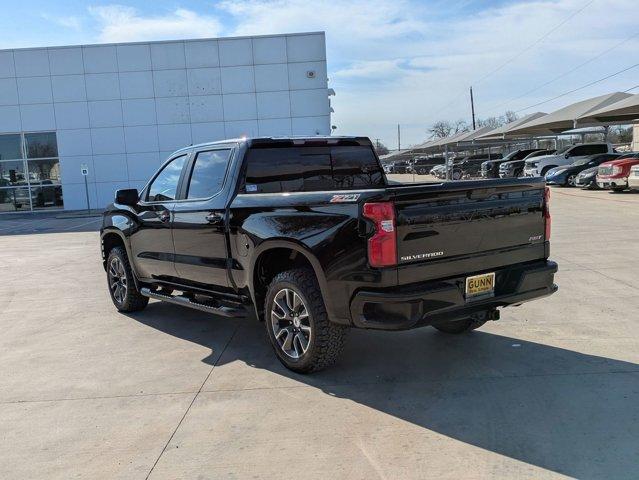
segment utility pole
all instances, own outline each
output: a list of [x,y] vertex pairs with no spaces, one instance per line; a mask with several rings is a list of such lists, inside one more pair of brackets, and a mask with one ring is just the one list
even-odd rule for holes
[[398,151],[401,151],[401,139],[400,126],[398,123],[397,127],[397,131],[398,147]]
[[475,111],[474,106],[473,89],[471,85],[470,90],[471,112],[472,112],[472,122],[473,130],[477,129],[476,128],[476,126]]

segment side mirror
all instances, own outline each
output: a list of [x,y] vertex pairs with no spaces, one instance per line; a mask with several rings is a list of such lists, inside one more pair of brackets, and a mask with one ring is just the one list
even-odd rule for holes
[[570,153],[566,153],[565,156],[566,159],[570,158]]
[[115,198],[115,203],[128,206],[133,206],[137,205],[139,198],[139,194],[137,189],[121,189],[116,191]]

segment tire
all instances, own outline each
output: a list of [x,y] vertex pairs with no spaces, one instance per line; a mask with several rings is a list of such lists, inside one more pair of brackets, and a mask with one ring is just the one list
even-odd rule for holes
[[576,185],[575,186],[576,175],[572,174],[568,176],[565,186],[570,187],[575,187]]
[[460,171],[453,171],[452,175],[452,179],[458,181],[456,180],[460,180],[462,175]]
[[543,168],[540,174],[541,177],[545,177],[546,173],[551,169],[556,167],[553,166],[548,166]]
[[517,169],[519,170],[515,170],[514,175],[515,178],[518,178],[523,176],[523,169]]
[[294,372],[307,373],[318,371],[335,364],[343,350],[347,327],[335,324],[329,320],[317,280],[313,272],[307,269],[297,269],[282,272],[274,277],[267,290],[264,314],[267,334],[277,357],[283,365]]
[[463,319],[450,321],[432,326],[441,332],[449,334],[460,334],[477,329],[484,325],[487,322],[484,320],[477,320],[470,317]]
[[622,187],[616,187],[611,189],[613,193],[620,193],[624,191],[626,189]]
[[109,253],[107,260],[107,284],[111,298],[118,311],[125,312],[134,312],[142,310],[147,306],[150,298],[141,295],[137,287],[129,261],[124,247],[119,246],[113,248]]

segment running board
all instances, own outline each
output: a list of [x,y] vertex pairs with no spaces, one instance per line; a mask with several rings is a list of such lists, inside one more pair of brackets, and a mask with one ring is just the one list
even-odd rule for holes
[[234,308],[226,306],[222,306],[216,307],[194,302],[187,298],[182,296],[167,295],[152,291],[148,288],[143,288],[139,291],[143,296],[194,309],[222,316],[238,318],[247,316],[244,310],[240,308]]

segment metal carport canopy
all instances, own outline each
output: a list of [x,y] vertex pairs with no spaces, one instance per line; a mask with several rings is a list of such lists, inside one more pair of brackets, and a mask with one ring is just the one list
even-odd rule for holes
[[513,121],[476,137],[477,140],[493,140],[502,139],[508,136],[508,133],[513,129],[524,125],[534,120],[536,120],[547,115],[545,112],[535,112]]
[[[631,94],[620,92],[615,92],[574,103],[542,117],[515,128],[509,130],[509,135],[541,135],[546,134],[550,131],[558,134],[564,131],[574,129],[579,118],[620,101],[631,96]],[[602,123],[595,121],[588,125],[602,125]]]
[[607,125],[612,124],[616,124],[633,123],[639,121],[639,94],[635,94],[615,103],[588,113],[578,119],[578,124],[596,122]]

